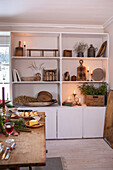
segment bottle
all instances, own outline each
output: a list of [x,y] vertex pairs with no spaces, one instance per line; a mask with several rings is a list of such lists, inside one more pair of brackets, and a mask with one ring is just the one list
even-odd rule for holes
[[91,44],[89,48],[88,49],[88,57],[95,57],[95,53],[97,50],[97,48],[94,48],[92,44]]

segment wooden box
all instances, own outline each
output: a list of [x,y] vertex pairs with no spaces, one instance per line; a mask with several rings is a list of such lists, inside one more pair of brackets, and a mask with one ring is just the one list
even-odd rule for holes
[[64,52],[63,56],[66,57],[72,57],[72,50],[64,50]]
[[43,73],[43,77],[44,75],[43,80],[46,81],[56,81],[57,79],[57,69],[54,69],[46,70],[44,68]]
[[103,95],[87,95],[86,98],[86,105],[89,106],[104,106],[105,104],[105,96]]

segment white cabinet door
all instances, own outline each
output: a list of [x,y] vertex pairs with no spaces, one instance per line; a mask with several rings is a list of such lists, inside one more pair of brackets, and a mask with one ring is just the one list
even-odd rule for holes
[[101,137],[103,137],[104,123],[105,117],[105,113],[106,107],[86,107],[85,109],[84,107],[83,114],[83,138]]
[[59,108],[58,111],[58,137],[59,139],[63,138],[61,139],[66,138],[82,138],[82,108],[74,108],[76,107],[72,108],[67,107],[65,108]]
[[45,118],[46,127],[45,125],[46,130],[46,139],[56,139],[56,109],[54,108],[50,108],[45,107],[41,108],[36,109],[40,112],[45,112],[46,117]]

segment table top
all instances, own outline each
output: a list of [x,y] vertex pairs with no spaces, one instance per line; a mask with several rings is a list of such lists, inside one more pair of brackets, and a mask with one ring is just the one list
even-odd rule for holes
[[[42,166],[46,165],[46,146],[45,129],[45,123],[44,126],[36,128],[31,128],[29,129],[33,131],[29,133],[27,132],[22,132],[17,136],[15,136],[13,137],[16,143],[15,149],[13,150],[12,151],[8,160],[1,160],[1,156],[3,155],[0,155],[0,168],[2,167],[6,168],[6,167],[10,168],[11,167],[20,167],[25,166],[23,167],[30,166]],[[45,122],[45,114],[44,112],[40,112],[42,116],[42,120],[41,118],[40,122]],[[1,137],[1,139],[0,140],[5,141],[6,137]]]

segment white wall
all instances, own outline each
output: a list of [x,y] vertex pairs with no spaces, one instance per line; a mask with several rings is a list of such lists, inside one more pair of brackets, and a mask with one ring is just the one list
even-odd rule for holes
[[109,62],[109,75],[110,89],[113,89],[113,21],[110,25],[105,28],[105,32],[109,33],[109,59],[110,57]]

